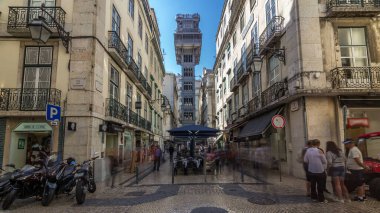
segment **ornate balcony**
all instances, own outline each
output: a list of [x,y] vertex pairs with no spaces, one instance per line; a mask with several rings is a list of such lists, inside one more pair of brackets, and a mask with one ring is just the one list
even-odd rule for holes
[[149,131],[151,131],[151,123],[134,112],[126,106],[114,99],[106,99],[106,116],[109,116],[123,121],[130,124],[140,127]]
[[[8,22],[7,29],[9,33],[14,34],[29,34],[30,32],[28,26],[29,22],[41,16],[44,17],[50,29],[57,35],[59,33],[55,29],[57,28],[56,24],[49,15],[48,15],[39,7],[9,7]],[[60,24],[64,29],[65,22],[65,18],[66,12],[60,7],[45,7],[44,10],[48,13],[52,15],[59,25]]]
[[46,104],[60,105],[61,95],[61,91],[57,89],[49,88],[36,88],[38,89],[32,88],[31,89],[25,88],[24,89],[18,88],[2,88],[0,91],[0,111],[46,111]]
[[238,113],[238,117],[241,118],[245,117],[247,115],[248,111],[248,103],[239,108]]
[[108,44],[109,52],[113,59],[122,67],[127,67],[127,57],[128,51],[126,47],[121,40],[118,34],[114,31],[109,31],[108,34]]
[[270,104],[275,101],[279,100],[280,98],[285,96],[288,90],[287,83],[285,82],[279,82],[275,83],[267,89],[261,93],[261,107],[264,107]]
[[261,110],[261,94],[259,95],[257,95],[252,99],[248,102],[248,113],[255,112],[259,110],[260,108]]
[[359,17],[357,16],[366,17],[371,17],[376,16],[380,14],[380,0],[327,0],[326,6],[327,8],[327,14],[325,14],[329,17]]
[[371,89],[375,88],[380,89],[380,67],[339,67],[331,70],[331,78],[332,88],[337,89]]
[[266,50],[267,47],[271,47],[273,44],[279,40],[282,33],[283,33],[284,27],[284,18],[280,16],[276,16],[272,18],[272,19],[268,24],[262,33],[259,38],[259,50],[260,54],[263,54]]

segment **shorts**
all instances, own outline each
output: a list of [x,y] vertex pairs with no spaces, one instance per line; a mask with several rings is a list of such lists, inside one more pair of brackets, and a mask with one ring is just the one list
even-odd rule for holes
[[332,177],[345,177],[345,167],[341,166],[339,167],[332,167],[331,174]]
[[348,170],[350,171],[352,175],[353,183],[355,186],[356,187],[362,186],[365,183],[364,170]]

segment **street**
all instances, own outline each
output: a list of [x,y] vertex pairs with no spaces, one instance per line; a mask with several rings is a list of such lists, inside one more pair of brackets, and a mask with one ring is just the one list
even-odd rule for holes
[[130,182],[111,188],[107,186],[101,187],[93,194],[88,193],[85,203],[81,206],[76,204],[74,195],[60,195],[58,199],[54,199],[50,206],[44,207],[34,199],[16,200],[9,212],[110,212],[178,212],[182,213],[211,212],[322,212],[343,212],[347,213],[368,212],[377,212],[380,207],[380,203],[370,198],[362,203],[357,202],[345,203],[332,202],[330,198],[328,203],[317,203],[310,200],[305,194],[303,180],[288,176],[284,176],[281,183],[275,173],[268,174],[265,182],[246,176],[242,184],[239,172],[226,167],[218,175],[208,174],[206,184],[203,175],[195,175],[191,173],[187,176],[179,175],[175,176],[175,184],[171,184],[170,162],[168,161],[161,166],[160,171],[151,173],[136,185]]

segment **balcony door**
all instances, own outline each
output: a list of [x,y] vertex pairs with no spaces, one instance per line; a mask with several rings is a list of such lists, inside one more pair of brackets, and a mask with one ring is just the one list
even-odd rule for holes
[[277,82],[279,82],[281,80],[280,71],[280,66],[279,59],[277,57],[273,56],[269,59],[268,74],[269,87],[270,86],[271,86]]
[[247,57],[246,50],[246,45],[244,42],[241,49],[241,57],[244,73],[246,70],[246,63],[247,65],[246,60],[246,55]]
[[24,66],[23,81],[21,95],[21,110],[41,110],[45,108],[45,105],[48,100],[50,92],[51,79],[52,65],[52,55],[53,47],[26,47],[25,52]]
[[265,7],[266,13],[266,22],[268,26],[269,22],[273,19],[272,18],[276,16],[276,0],[268,0],[266,3]]
[[45,7],[55,7],[56,3],[56,1],[54,0],[30,0],[30,6],[33,7],[39,7],[43,4],[45,4]]

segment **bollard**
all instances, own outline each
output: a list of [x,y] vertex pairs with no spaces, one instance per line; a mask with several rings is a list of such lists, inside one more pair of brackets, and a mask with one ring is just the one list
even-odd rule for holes
[[138,184],[138,180],[139,168],[140,167],[136,166],[136,184]]

